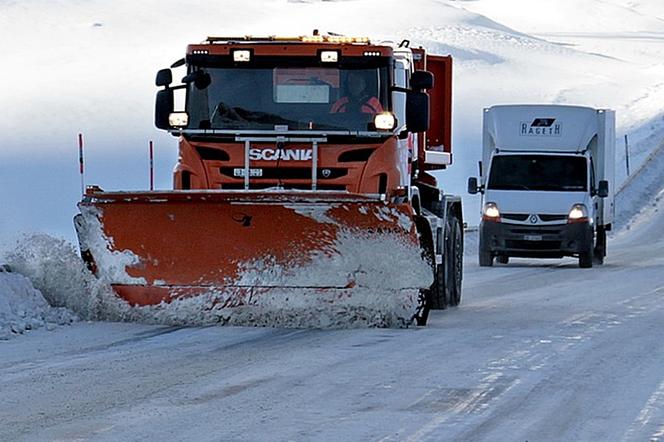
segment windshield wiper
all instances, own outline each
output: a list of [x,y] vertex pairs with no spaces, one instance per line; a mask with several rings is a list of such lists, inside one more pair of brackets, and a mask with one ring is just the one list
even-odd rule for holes
[[491,186],[488,188],[492,189],[497,190],[531,190],[531,188],[525,185],[521,184],[500,184],[498,185]]

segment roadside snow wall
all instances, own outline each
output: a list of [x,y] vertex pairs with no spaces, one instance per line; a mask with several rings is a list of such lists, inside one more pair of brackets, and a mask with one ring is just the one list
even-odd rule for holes
[[29,330],[45,327],[51,329],[58,325],[68,324],[78,319],[76,315],[66,308],[60,307],[51,307],[41,293],[35,289],[29,279],[19,274],[8,272],[4,268],[0,268],[0,340],[5,340]]

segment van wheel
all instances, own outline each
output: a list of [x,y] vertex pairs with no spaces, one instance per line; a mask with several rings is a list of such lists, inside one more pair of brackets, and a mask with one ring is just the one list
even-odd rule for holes
[[604,258],[606,255],[606,229],[602,226],[598,226],[596,233],[595,246],[593,252],[593,258],[594,264],[600,265],[604,265]]
[[593,254],[592,250],[590,251],[584,252],[579,254],[579,267],[582,268],[592,268],[593,264]]
[[491,253],[492,252],[484,251],[480,251],[479,254],[479,266],[482,267],[489,267],[493,266],[493,257]]
[[508,264],[509,260],[509,257],[506,255],[499,255],[496,257],[496,261],[501,264]]

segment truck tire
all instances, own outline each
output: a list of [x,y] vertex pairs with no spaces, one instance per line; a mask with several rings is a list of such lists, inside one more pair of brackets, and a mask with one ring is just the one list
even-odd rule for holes
[[416,312],[413,317],[413,319],[418,326],[425,326],[427,322],[430,309],[431,301],[431,289],[424,289],[420,291],[418,302],[418,307]]
[[591,250],[589,251],[580,253],[579,256],[579,267],[582,268],[592,268],[593,264],[593,251]]
[[449,276],[447,279],[448,283],[447,296],[447,301],[449,306],[459,306],[461,299],[463,272],[463,233],[458,218],[451,218],[449,226],[450,228],[450,252],[451,260],[448,268]]
[[415,217],[415,221],[420,241],[420,246],[422,254],[422,258],[426,261],[431,262],[433,267],[432,270],[434,278],[434,282],[430,288],[426,289],[421,289],[418,298],[418,305],[415,313],[412,318],[418,326],[423,326],[427,323],[429,312],[433,304],[434,290],[436,286],[437,274],[434,252],[431,232],[427,222],[422,217]]
[[435,265],[434,282],[430,289],[431,299],[430,305],[432,310],[442,310],[447,308],[448,304],[446,284],[447,280],[446,275],[445,263],[441,264]]
[[491,253],[492,252],[480,250],[479,255],[479,266],[482,267],[489,267],[493,266],[493,257]]
[[[442,264],[434,264],[434,282],[430,289],[430,308],[433,310],[442,310],[447,308],[448,302],[447,287],[449,283],[448,271],[446,267],[448,260],[448,255],[444,255]],[[430,211],[440,218],[445,217],[445,211],[444,202],[440,201],[432,201]],[[448,249],[449,226],[447,225],[442,239],[443,243],[442,245],[446,254]],[[438,240],[438,238],[431,240],[433,241]]]
[[508,264],[509,260],[509,257],[506,255],[499,255],[496,257],[496,261],[501,264]]

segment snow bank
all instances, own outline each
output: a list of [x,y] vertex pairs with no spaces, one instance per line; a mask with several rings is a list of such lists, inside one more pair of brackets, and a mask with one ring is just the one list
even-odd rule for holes
[[631,174],[616,194],[616,207],[615,226],[616,230],[629,230],[645,221],[653,215],[664,196],[664,175],[662,171],[664,167],[664,141],[662,141],[656,149],[650,154],[641,167]]
[[43,327],[50,329],[57,325],[69,324],[77,319],[76,315],[66,308],[51,307],[41,293],[33,287],[29,279],[19,274],[7,272],[5,268],[0,267],[0,340],[8,339],[17,334],[21,334],[27,330],[31,330]]
[[41,292],[50,305],[57,307],[65,307],[73,311],[84,319],[95,319],[98,315],[96,311],[98,304],[95,294],[97,283],[93,276],[88,272],[72,244],[64,240],[44,234],[25,235],[16,245],[14,249],[8,252],[5,260],[13,270],[29,278],[34,286]]

